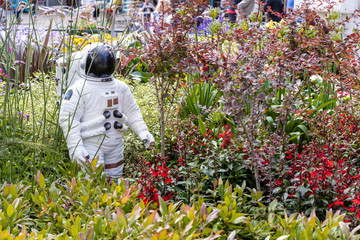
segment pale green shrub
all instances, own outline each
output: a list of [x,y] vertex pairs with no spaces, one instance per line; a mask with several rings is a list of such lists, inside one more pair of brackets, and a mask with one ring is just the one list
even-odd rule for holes
[[[157,105],[154,86],[148,83],[141,84],[132,86],[130,85],[132,91],[135,99],[140,109],[144,119],[149,129],[150,134],[151,132],[156,140],[159,135],[159,113]],[[125,144],[124,154],[124,158],[126,162],[126,169],[132,168],[135,162],[136,163],[139,156],[146,151],[144,145],[138,137],[129,129],[123,136]],[[128,84],[127,80],[124,81]]]

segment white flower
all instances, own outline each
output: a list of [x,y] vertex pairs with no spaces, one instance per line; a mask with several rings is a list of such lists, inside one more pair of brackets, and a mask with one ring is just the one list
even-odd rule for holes
[[317,75],[313,75],[310,77],[310,81],[313,82],[321,83],[323,80],[323,78],[319,75],[315,74]]

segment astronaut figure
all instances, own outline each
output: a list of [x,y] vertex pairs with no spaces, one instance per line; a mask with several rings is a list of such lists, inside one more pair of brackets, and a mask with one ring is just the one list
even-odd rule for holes
[[155,142],[153,136],[151,135],[132,94],[128,86],[124,83],[118,80],[114,79],[112,75],[115,68],[115,54],[109,46],[96,44],[94,48],[88,47],[82,51],[82,58],[80,62],[79,79],[75,79],[73,84],[67,90],[63,98],[60,110],[60,124],[63,130],[67,143],[71,159],[81,162],[98,158],[97,166],[104,163],[104,170],[110,179],[117,179],[122,175],[124,164],[123,154],[124,142],[121,134],[127,130],[125,122],[144,143],[147,149]]
[[[75,80],[80,78],[79,73],[79,69],[78,67],[81,60],[81,51],[76,51],[78,52],[74,52],[71,56],[70,59],[68,59],[64,57],[59,58],[56,62],[56,81],[58,101],[60,104],[60,99],[64,97],[63,96],[67,88],[73,84]],[[70,66],[68,66],[68,65],[70,61]],[[69,68],[69,70],[66,69]]]

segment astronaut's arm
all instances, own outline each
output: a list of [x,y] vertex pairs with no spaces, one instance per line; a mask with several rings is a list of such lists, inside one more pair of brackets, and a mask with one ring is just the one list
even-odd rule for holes
[[89,157],[88,153],[84,147],[83,142],[81,136],[80,119],[84,112],[84,105],[81,97],[79,91],[75,88],[69,88],[65,94],[61,106],[59,119],[60,125],[63,130],[70,156],[72,160],[80,161],[85,162]]
[[128,125],[137,136],[142,140],[145,145],[147,149],[154,143],[155,143],[154,137],[152,135],[149,131],[147,126],[143,118],[140,110],[128,86],[126,86],[122,96],[123,110],[124,114],[128,117],[127,122]]

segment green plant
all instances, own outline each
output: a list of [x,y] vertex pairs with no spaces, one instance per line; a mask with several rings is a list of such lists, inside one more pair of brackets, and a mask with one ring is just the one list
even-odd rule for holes
[[[213,84],[209,82],[200,83],[193,84],[193,85],[189,90],[185,90],[185,94],[183,102],[181,105],[180,113],[180,117],[184,119],[188,119],[190,115],[196,116],[199,120],[195,120],[195,123],[198,127],[199,125],[198,121],[204,121],[208,120],[209,114],[218,103],[219,99],[221,95]],[[194,82],[194,77],[188,74],[187,75],[187,80],[189,83]]]
[[[141,110],[142,114],[150,131],[155,137],[159,136],[159,129],[158,124],[159,114],[156,110],[156,100],[154,87],[148,83],[142,84],[135,84],[132,87],[132,92],[136,101],[138,105]],[[143,154],[145,150],[144,145],[140,139],[131,131],[127,131],[123,136],[125,144],[124,153],[124,157],[126,160],[125,171],[125,175],[127,176],[131,175],[131,170],[138,160],[139,156]],[[125,79],[121,80],[129,81]]]
[[43,171],[47,177],[53,177],[54,180],[67,173],[69,165],[65,150],[62,133],[57,124],[57,112],[55,84],[51,80],[53,75],[46,75],[42,73],[35,73],[33,78],[24,84],[12,84],[7,81],[2,83],[5,87],[2,91],[3,95],[0,96],[0,105],[2,111],[0,115],[1,140],[0,147],[1,156],[0,173],[0,181],[15,182],[21,179],[26,183],[33,182],[32,176],[39,170]]
[[5,31],[5,36],[1,36],[3,46],[0,51],[2,57],[0,59],[0,67],[5,71],[6,71],[11,79],[15,79],[19,83],[24,83],[29,77],[33,77],[34,73],[41,71],[45,73],[45,74],[49,72],[53,66],[54,60],[60,50],[61,44],[56,48],[51,45],[51,38],[50,40],[52,26],[52,22],[51,20],[44,39],[40,39],[40,36],[36,32],[28,35],[25,39],[20,39],[20,44],[16,42],[15,35],[11,36],[11,31]]
[[96,168],[96,159],[91,162],[81,165],[85,172],[78,172],[78,164],[73,164],[71,176],[50,183],[39,171],[35,177],[37,184],[31,187],[23,183],[0,185],[0,239],[21,239],[46,238],[67,239],[71,238],[80,239],[207,239],[280,239],[323,239],[326,235],[333,239],[359,239],[360,235],[356,235],[359,226],[350,232],[348,226],[343,222],[344,214],[334,213],[329,211],[324,222],[317,219],[314,211],[308,218],[302,214],[288,215],[282,212],[278,203],[274,200],[268,207],[262,203],[263,199],[262,192],[247,188],[245,182],[240,186],[233,187],[228,181],[224,183],[221,178],[213,184],[214,188],[210,191],[214,200],[210,199],[199,198],[193,204],[189,205],[178,202],[167,202],[159,197],[159,205],[144,202],[138,199],[139,189],[136,184],[132,184],[127,180],[120,179],[117,183],[107,182],[105,177],[102,173],[102,167]]
[[[194,197],[199,196],[206,198],[210,197],[207,190],[212,188],[213,184],[219,177],[232,183],[236,183],[251,178],[251,173],[249,165],[248,156],[235,140],[231,128],[227,125],[222,126],[212,129],[206,127],[207,122],[203,125],[198,127],[186,120],[181,122],[176,127],[178,131],[174,137],[176,139],[168,152],[173,153],[168,155],[169,160],[168,165],[175,169],[173,178],[176,179],[176,183],[175,190],[178,192],[176,198],[189,203]],[[253,183],[249,179],[249,184]]]

